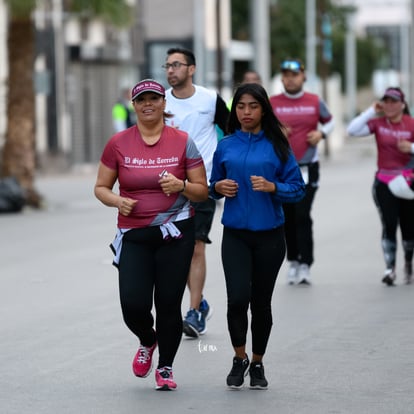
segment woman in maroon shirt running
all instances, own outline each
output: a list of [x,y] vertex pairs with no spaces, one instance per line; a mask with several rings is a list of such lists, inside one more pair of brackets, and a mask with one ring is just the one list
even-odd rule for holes
[[[181,305],[195,243],[194,212],[189,201],[204,201],[208,196],[205,167],[198,149],[187,133],[165,125],[165,88],[160,84],[149,78],[138,83],[132,90],[132,101],[138,120],[137,124],[113,136],[106,145],[102,154],[95,187],[95,195],[104,204],[118,209],[118,226],[117,236],[111,246],[115,254],[114,264],[118,267],[121,308],[125,323],[141,342],[132,364],[133,372],[138,377],[147,377],[151,371],[153,353],[157,346],[159,350],[158,366],[155,374],[156,390],[174,390],[177,386],[173,378],[172,365],[182,337],[182,320]],[[113,191],[116,181],[119,185],[119,192]],[[151,311],[155,304],[156,321]]]
[[413,274],[412,267],[414,244],[414,172],[414,119],[410,115],[404,94],[399,87],[390,87],[385,92],[380,101],[376,102],[369,108],[351,121],[347,129],[348,134],[352,136],[365,136],[375,134],[378,155],[377,160],[377,169],[373,186],[373,197],[379,213],[382,224],[382,245],[386,268],[382,280],[386,285],[393,286],[396,277],[397,228],[399,224],[401,230],[405,261],[404,269],[405,283],[411,283]]

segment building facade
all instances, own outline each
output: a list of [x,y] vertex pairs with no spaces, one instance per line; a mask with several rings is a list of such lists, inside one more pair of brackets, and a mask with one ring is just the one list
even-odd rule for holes
[[[182,0],[178,2],[166,2],[162,0],[129,0],[135,3],[133,25],[126,29],[118,30],[103,24],[100,20],[84,19],[63,12],[61,1],[41,1],[32,17],[36,31],[37,47],[36,59],[34,63],[34,78],[36,93],[36,143],[40,164],[51,156],[60,156],[70,166],[97,162],[104,146],[113,133],[111,114],[114,103],[118,100],[122,89],[131,87],[143,77],[152,77],[165,84],[165,74],[161,69],[168,47],[183,46],[194,50],[197,60],[196,81],[210,87],[216,87],[219,70],[223,88],[230,90],[230,70],[228,49],[230,38],[230,0]],[[0,148],[4,142],[6,123],[7,64],[0,64]],[[7,11],[4,1],[0,0],[0,28],[0,62],[7,62]],[[220,69],[216,64],[218,51],[223,56]]]
[[[65,79],[66,99],[67,127],[68,138],[62,137],[61,143],[70,142],[70,147],[63,150],[70,158],[69,165],[97,162],[105,144],[113,133],[111,115],[112,106],[118,98],[121,90],[126,87],[130,88],[140,79],[149,77],[158,80],[166,86],[165,74],[161,67],[164,62],[167,48],[175,46],[182,46],[194,50],[197,60],[196,81],[213,88],[217,83],[215,24],[215,5],[219,3],[223,22],[229,18],[229,1],[201,0],[182,0],[178,3],[159,0],[136,0],[136,14],[133,27],[124,31],[116,31],[103,26],[96,22],[90,22],[83,39],[79,21],[64,22],[66,57],[64,75]],[[229,64],[225,60],[221,72],[227,86],[230,78]],[[222,33],[221,44],[227,44],[230,37],[230,31]],[[229,24],[220,23],[229,28]],[[221,50],[223,56],[228,54]],[[74,33],[81,34],[74,37]]]

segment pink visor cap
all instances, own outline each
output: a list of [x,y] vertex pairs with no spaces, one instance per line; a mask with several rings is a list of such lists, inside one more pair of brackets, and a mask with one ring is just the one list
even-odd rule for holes
[[404,93],[401,91],[397,89],[393,88],[387,88],[381,100],[383,100],[388,97],[388,98],[395,99],[393,100],[404,102],[405,98]]
[[147,92],[152,92],[162,96],[165,96],[165,88],[159,83],[152,79],[144,79],[135,85],[132,90],[131,93],[132,100],[134,100],[140,95]]

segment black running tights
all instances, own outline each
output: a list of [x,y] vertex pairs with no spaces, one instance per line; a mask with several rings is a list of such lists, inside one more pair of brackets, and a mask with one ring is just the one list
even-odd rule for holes
[[413,259],[414,239],[414,200],[407,200],[396,197],[391,193],[387,185],[375,179],[372,190],[373,198],[379,213],[382,225],[382,245],[384,257],[387,268],[394,268],[396,263],[397,239],[397,228],[400,227],[405,261],[410,263]]
[[252,349],[253,353],[264,356],[273,323],[271,305],[272,295],[279,270],[285,256],[286,248],[283,227],[268,231],[254,231],[230,229],[225,227],[223,232],[222,247],[222,259],[227,291],[227,319],[230,336],[233,347],[245,346],[248,327],[248,310],[250,305],[251,315]]
[[[124,235],[119,267],[119,286],[121,306],[124,320],[129,329],[138,337],[142,345],[150,346],[157,340],[159,349],[159,367],[172,366],[176,354],[182,337],[182,319],[181,306],[188,275],[195,242],[193,218],[174,223],[182,233],[183,238],[163,240],[159,226],[130,230]],[[153,302],[155,306],[156,320],[154,331],[154,318],[152,312]]]

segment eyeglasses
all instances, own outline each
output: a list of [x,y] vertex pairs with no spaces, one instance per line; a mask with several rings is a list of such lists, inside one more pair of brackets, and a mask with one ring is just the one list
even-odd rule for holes
[[281,65],[281,70],[289,70],[298,72],[299,71],[304,70],[304,65],[297,61],[283,61]]
[[167,63],[163,65],[162,66],[163,69],[167,70],[171,68],[174,70],[178,69],[182,66],[192,66],[189,64],[184,63],[176,61],[172,63]]

